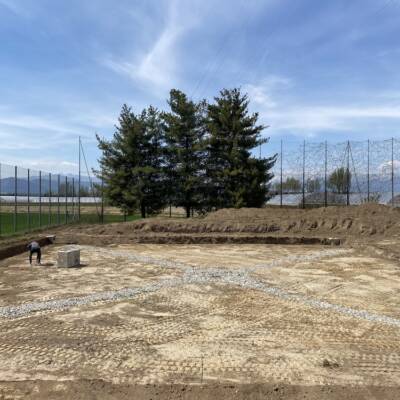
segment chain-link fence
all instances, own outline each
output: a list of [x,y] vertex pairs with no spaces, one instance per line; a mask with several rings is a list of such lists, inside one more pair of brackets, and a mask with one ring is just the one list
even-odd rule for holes
[[2,164],[0,164],[0,236],[7,236],[12,234],[32,231],[38,229],[70,223],[77,223],[118,222],[128,219],[120,211],[112,207],[108,207],[103,201],[100,182],[92,182],[87,176],[81,176],[80,180],[75,176],[67,176]]
[[313,143],[305,142],[298,144],[281,142],[278,158],[273,170],[275,176],[270,187],[273,195],[267,204],[276,205],[287,205],[303,207],[337,205],[355,205],[367,202],[373,202],[395,206],[400,206],[400,140],[395,139],[380,141],[367,141],[358,142],[350,141],[334,144],[325,142],[321,143]]

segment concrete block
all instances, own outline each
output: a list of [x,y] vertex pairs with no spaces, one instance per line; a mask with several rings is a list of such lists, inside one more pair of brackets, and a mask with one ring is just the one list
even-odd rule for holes
[[65,248],[58,251],[57,263],[58,267],[66,267],[66,268],[79,266],[80,264],[80,249],[74,248]]

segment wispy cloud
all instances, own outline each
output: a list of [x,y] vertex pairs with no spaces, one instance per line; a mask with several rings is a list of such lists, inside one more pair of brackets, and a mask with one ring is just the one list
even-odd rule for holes
[[0,107],[0,134],[1,148],[4,150],[42,150],[56,148],[59,146],[71,145],[75,145],[78,136],[85,138],[85,142],[95,144],[95,132],[104,129],[112,129],[117,119],[117,115],[110,114],[100,110],[92,110],[82,107],[78,110],[65,110],[59,117],[38,116],[16,112],[4,107]]
[[27,9],[27,8],[22,6],[21,3],[20,3],[15,0],[0,0],[0,9],[3,7],[14,14],[18,16],[24,17],[28,17],[30,14]]
[[32,157],[28,156],[21,158],[11,157],[2,159],[1,163],[2,165],[2,176],[3,178],[9,175],[12,176],[14,172],[14,168],[7,168],[7,166],[12,166],[16,165],[19,167],[18,174],[20,176],[25,176],[27,172],[23,169],[31,169],[32,174],[36,171],[42,171],[43,173],[50,172],[54,174],[77,174],[79,171],[79,167],[77,162],[74,162],[62,160],[61,161],[56,157],[51,158],[47,157]]
[[248,83],[243,86],[243,91],[247,93],[252,102],[257,106],[260,106],[268,109],[277,107],[277,102],[274,97],[282,90],[286,90],[290,87],[292,83],[291,79],[281,76],[275,75],[271,75],[266,77],[256,84]]
[[343,131],[349,132],[358,130],[372,122],[377,121],[382,125],[400,122],[400,100],[396,91],[377,93],[366,102],[352,103],[338,105],[335,101],[326,105],[313,104],[303,99],[292,99],[296,86],[291,78],[277,76],[270,76],[256,84],[246,84],[243,89],[248,92],[251,102],[252,108],[259,112],[263,123],[271,124],[271,129],[268,134],[276,135],[288,133],[303,136],[312,136],[322,131],[326,132]]
[[132,60],[121,59],[113,56],[107,57],[100,62],[115,72],[126,76],[138,84],[159,94],[163,93],[179,82],[177,68],[179,64],[177,52],[177,43],[179,39],[185,31],[190,25],[191,18],[186,18],[181,12],[179,5],[180,1],[171,1],[167,10],[167,21],[154,43],[146,50],[135,55]]
[[380,106],[336,106],[323,107],[319,106],[306,105],[304,106],[287,106],[283,111],[271,110],[264,110],[265,116],[270,123],[273,131],[279,133],[286,131],[298,132],[299,135],[312,134],[321,131],[335,131],[342,130],[351,131],[359,129],[361,124],[366,124],[372,120],[380,120],[383,125],[382,120],[400,120],[400,107]]

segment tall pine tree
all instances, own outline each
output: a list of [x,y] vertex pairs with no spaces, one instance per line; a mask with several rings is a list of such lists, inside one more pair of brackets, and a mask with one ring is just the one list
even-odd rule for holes
[[205,152],[204,151],[204,139],[205,131],[204,121],[205,103],[195,103],[187,98],[183,92],[174,89],[170,91],[170,97],[168,102],[171,111],[167,113],[163,113],[166,147],[166,165],[168,173],[172,204],[178,207],[183,207],[186,211],[186,216],[189,217],[192,209],[201,210],[204,202],[204,195],[202,190],[204,175]]
[[163,131],[159,112],[151,106],[139,115],[135,115],[129,107],[124,105],[122,109],[113,139],[109,142],[97,136],[99,149],[103,152],[99,161],[100,169],[96,174],[104,180],[104,194],[111,204],[118,207],[128,214],[139,210],[143,218],[148,214],[155,214],[165,206],[165,197],[163,193],[165,189],[165,183],[163,171]]
[[207,174],[208,188],[208,202],[209,208],[233,207],[259,207],[263,206],[268,197],[269,183],[273,176],[270,171],[276,161],[276,155],[268,158],[258,159],[252,156],[251,150],[269,140],[261,137],[261,133],[265,127],[257,124],[258,113],[250,114],[248,110],[249,101],[247,95],[243,95],[239,89],[225,90],[220,91],[220,96],[215,98],[215,103],[208,106],[208,113],[207,126],[209,135],[207,148],[208,154]]

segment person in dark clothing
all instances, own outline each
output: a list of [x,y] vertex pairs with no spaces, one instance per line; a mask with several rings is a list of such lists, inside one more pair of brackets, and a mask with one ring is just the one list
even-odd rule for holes
[[32,264],[32,255],[36,253],[37,257],[37,264],[40,264],[41,262],[41,249],[39,243],[35,242],[37,241],[32,241],[27,247],[29,251],[29,261],[31,266]]

